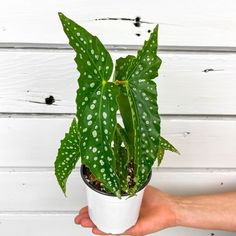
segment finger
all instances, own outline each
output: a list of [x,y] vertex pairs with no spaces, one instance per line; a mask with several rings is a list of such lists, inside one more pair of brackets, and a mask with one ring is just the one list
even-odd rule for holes
[[79,214],[81,214],[87,212],[88,212],[88,207],[87,206],[82,208],[81,208],[79,212]]
[[80,223],[82,223],[80,224],[84,227],[92,227],[90,228],[95,227],[96,227],[94,223],[89,219],[91,218],[83,218]]
[[87,218],[89,218],[89,216],[87,212],[83,212],[85,213],[80,214],[75,217],[74,221],[76,224],[80,224],[82,219]]
[[135,235],[136,232],[135,231],[134,227],[132,227],[130,228],[123,233],[123,235]]
[[136,235],[140,236],[144,236],[144,233],[143,232],[137,224],[133,226],[124,232],[123,235],[129,235],[136,236]]
[[95,226],[92,230],[93,233],[99,235],[109,235],[101,231],[96,227]]

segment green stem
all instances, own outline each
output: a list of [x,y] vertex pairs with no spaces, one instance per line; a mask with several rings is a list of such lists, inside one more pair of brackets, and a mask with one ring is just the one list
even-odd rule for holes
[[128,80],[121,81],[119,80],[115,80],[114,83],[116,85],[124,85],[128,84]]

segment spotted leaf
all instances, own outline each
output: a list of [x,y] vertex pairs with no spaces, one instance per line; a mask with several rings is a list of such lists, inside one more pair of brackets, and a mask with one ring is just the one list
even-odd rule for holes
[[92,86],[94,85],[88,82],[96,82],[94,81],[100,82],[103,80],[108,81],[112,73],[113,67],[111,56],[97,37],[91,34],[85,29],[61,13],[58,13],[63,26],[64,31],[67,36],[69,40],[69,43],[76,53],[75,61],[77,65],[77,68],[80,73],[79,83],[83,81],[90,85],[88,86]]
[[157,159],[158,165],[159,167],[163,159],[165,151],[163,147],[159,146],[158,152],[157,155]]
[[[158,112],[157,98],[156,85],[153,79],[158,76],[158,70],[161,64],[161,59],[156,55],[157,51],[157,37],[158,27],[155,28],[148,41],[145,41],[143,48],[138,51],[137,57],[128,57],[120,59],[117,61],[120,66],[116,67],[117,71],[116,75],[123,80],[126,88],[126,92],[131,110],[133,127],[134,127],[134,150],[135,172],[136,190],[146,181],[151,170],[151,168],[157,156],[159,144],[160,130],[160,120]],[[119,70],[122,74],[121,61],[122,59],[126,65],[127,70],[124,76],[119,74]]]
[[160,135],[160,146],[165,150],[166,150],[177,153],[177,154],[181,154],[180,153],[172,144],[162,137]]
[[[124,124],[125,130],[127,134],[127,144],[129,147],[129,160],[133,160],[134,158],[134,132],[131,109],[129,102],[125,85],[120,85],[119,87],[120,91],[117,99],[120,113]],[[116,62],[115,77],[114,77],[116,81],[125,80],[127,71],[129,66],[131,65],[131,61],[136,57],[130,55],[125,58],[119,58]]]
[[174,152],[180,155],[179,151],[171,144],[165,139],[164,138],[160,136],[159,147],[159,148],[157,156],[158,165],[159,167],[162,161],[166,150],[173,152]]
[[[108,82],[101,88],[101,94],[97,95],[96,91],[89,99],[89,103],[84,110],[81,117],[80,121],[79,128],[81,135],[81,150],[82,162],[88,166],[91,171],[96,177],[99,180],[112,192],[117,192],[119,189],[119,184],[118,178],[115,171],[115,160],[113,152],[111,146],[111,144],[115,130],[116,120],[116,112],[118,108],[116,101],[117,87],[113,84]],[[82,106],[81,103],[77,104]]]
[[[122,191],[127,193],[129,192],[128,179],[128,164],[129,154],[129,150],[127,142],[127,136],[125,132],[122,127],[118,124],[117,124],[114,137],[114,153],[116,160],[116,170],[119,177],[120,183],[120,187]],[[122,146],[122,143],[124,143],[125,147]]]
[[79,137],[78,126],[75,118],[74,118],[71,125],[70,129],[68,133],[66,133],[64,139],[61,141],[61,145],[58,151],[58,154],[55,163],[54,162],[55,168],[55,174],[57,178],[59,184],[65,195],[66,191],[66,183],[68,178],[72,171],[75,167],[76,164],[79,159],[80,155],[80,149],[79,144],[80,140]]
[[127,74],[129,70],[128,70],[131,65],[132,62],[135,58],[135,56],[131,55],[126,56],[128,57],[122,58],[117,59],[116,64],[116,68],[115,72],[114,81],[116,80],[121,81],[121,80],[123,81],[127,79]]
[[97,37],[92,35],[83,28],[65,16],[61,13],[59,13],[65,32],[69,39],[70,44],[76,52],[75,62],[80,73],[79,82],[79,87],[76,100],[77,106],[77,115],[79,122],[80,144],[82,163],[88,166],[90,170],[93,174],[105,187],[118,196],[119,194],[119,180],[115,170],[115,160],[111,145],[112,142],[116,124],[116,113],[118,108],[117,101],[118,90],[114,83],[108,82],[109,79],[112,73],[113,65],[111,57],[109,53],[105,48]]
[[118,123],[117,122],[116,128],[116,132],[118,136],[119,136],[126,149],[128,153],[128,156],[127,163],[129,162],[130,148],[128,142],[128,135],[124,128]]

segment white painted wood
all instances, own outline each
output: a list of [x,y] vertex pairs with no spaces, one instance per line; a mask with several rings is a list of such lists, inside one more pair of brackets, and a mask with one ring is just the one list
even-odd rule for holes
[[[37,236],[52,235],[63,236],[67,235],[74,236],[92,236],[91,229],[86,229],[74,224],[73,222],[74,214],[52,214],[48,215],[42,214],[38,215],[33,214],[29,215],[0,215],[0,234],[6,236],[25,236],[32,235]],[[177,236],[181,235],[194,236],[210,236],[212,232],[217,236],[235,236],[235,233],[226,232],[222,231],[210,230],[200,230],[188,228],[178,227],[174,228],[165,230],[152,234],[148,234],[151,236]]]
[[[160,53],[163,63],[157,80],[158,84],[160,113],[165,114],[215,114],[236,115],[236,95],[235,91],[236,85],[236,54],[214,53],[165,53]],[[0,112],[30,112],[63,113],[71,113],[75,112],[75,100],[76,94],[78,73],[73,59],[75,54],[70,51],[27,51],[0,51]],[[45,98],[51,95],[55,96],[56,102],[52,105],[45,105]],[[111,52],[114,59],[125,56],[131,52]],[[203,72],[206,69],[213,69],[217,71]]]
[[[53,43],[66,43],[67,41],[62,31],[58,17],[56,12],[61,11],[85,27],[94,34],[98,35],[105,44],[142,44],[143,40],[148,36],[147,30],[152,29],[154,24],[143,24],[138,28],[134,26],[132,21],[122,21],[118,20],[110,21],[94,21],[94,19],[99,18],[113,17],[118,18],[122,17],[135,19],[135,17],[140,16],[141,20],[160,24],[160,45],[167,45],[202,46],[236,46],[236,21],[235,16],[236,8],[236,4],[234,0],[229,0],[226,2],[222,0],[215,1],[211,0],[206,1],[202,0],[191,2],[187,0],[179,0],[177,5],[174,0],[149,0],[148,3],[144,1],[128,0],[113,1],[105,0],[67,0],[59,1],[53,0],[49,1],[45,0],[38,1],[34,0],[10,0],[6,1],[2,1],[0,11],[0,42],[7,42]],[[136,33],[141,33],[140,37],[136,37]]]
[[[78,172],[74,172],[68,180],[67,191],[67,198],[65,198],[61,190],[60,190],[53,172],[46,172],[41,171],[37,172],[0,172],[0,185],[1,189],[0,208],[0,212],[19,211],[77,211],[86,204],[85,187]],[[219,192],[228,191],[236,191],[235,183],[236,179],[236,170],[232,171],[211,171],[207,172],[195,171],[158,171],[154,170],[151,182],[152,185],[157,187],[164,191],[179,194],[198,194]]]
[[[158,82],[160,112],[164,114],[183,115],[201,115],[197,118],[189,117],[165,117],[162,122],[162,135],[172,142],[183,155],[179,156],[167,152],[161,169],[154,168],[151,184],[165,191],[176,194],[200,194],[229,191],[236,191],[236,160],[235,156],[236,122],[234,118],[224,118],[220,115],[236,115],[236,66],[236,54],[231,53],[161,52],[160,55],[163,61]],[[232,0],[225,1],[221,0],[200,0],[193,2],[186,0],[173,1],[169,0],[151,0],[147,2],[134,0],[127,1],[91,0],[40,0],[10,0],[1,2],[0,11],[0,47],[6,44],[32,43],[35,48],[42,44],[67,44],[67,39],[58,20],[57,12],[62,11],[101,39],[103,43],[111,45],[141,45],[149,35],[147,31],[153,28],[156,23],[160,23],[159,44],[166,47],[202,47],[206,49],[212,47],[229,49],[236,46],[236,2]],[[64,197],[57,183],[53,170],[53,166],[60,140],[69,127],[72,117],[60,116],[48,117],[35,116],[18,118],[0,118],[0,235],[12,236],[77,235],[91,236],[91,231],[73,224],[74,215],[86,202],[85,190],[78,171],[73,172],[68,181],[68,198]],[[75,113],[75,99],[78,73],[73,61],[74,53],[70,50],[0,50],[0,113]],[[180,228],[166,230],[152,235],[168,236],[183,235],[195,236],[202,235],[232,236],[236,234],[219,231],[209,231]],[[140,16],[142,21],[152,22],[153,24],[141,23],[141,27],[134,27],[133,21],[113,20],[94,21],[95,18],[134,18]],[[133,53],[128,51],[111,51],[113,59]],[[56,98],[56,103],[50,106],[45,104],[45,98],[52,95]],[[217,115],[207,119],[206,115]]]
[[[171,118],[166,118],[162,120],[162,135],[174,144],[182,154],[179,156],[170,152],[167,152],[161,167],[199,168],[208,168],[212,167],[219,168],[227,168],[236,167],[235,149],[236,131],[236,120],[201,119]],[[72,118],[0,118],[0,167],[53,167],[60,141],[64,137],[64,133],[68,131]],[[119,122],[121,122],[119,117]]]

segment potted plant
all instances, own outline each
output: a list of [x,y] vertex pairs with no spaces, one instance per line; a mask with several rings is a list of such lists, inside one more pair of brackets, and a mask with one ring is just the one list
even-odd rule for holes
[[[86,185],[89,214],[92,220],[100,230],[109,233],[121,233],[136,223],[144,190],[150,179],[152,167],[156,160],[160,166],[165,150],[179,153],[169,142],[160,136],[160,119],[158,111],[156,83],[152,80],[158,76],[158,70],[161,64],[161,60],[157,55],[157,42],[158,26],[156,26],[150,36],[149,40],[144,42],[144,46],[138,51],[137,56],[129,55],[116,61],[115,72],[113,73],[113,62],[109,53],[98,38],[59,12],[64,31],[69,39],[69,43],[76,53],[75,61],[80,75],[78,81],[79,86],[76,99],[77,111],[70,128],[61,143],[55,163],[55,173],[59,184],[64,193],[66,193],[66,181],[79,159],[81,159],[81,176]],[[123,124],[117,124],[117,113],[119,109]],[[112,82],[109,80],[114,73]]]

